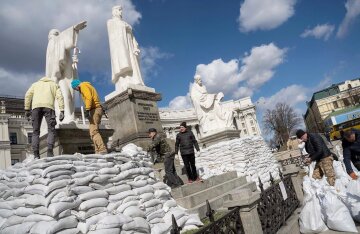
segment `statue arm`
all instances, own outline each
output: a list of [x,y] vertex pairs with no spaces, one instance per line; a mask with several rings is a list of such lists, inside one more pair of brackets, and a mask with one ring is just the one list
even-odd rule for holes
[[27,91],[25,95],[24,109],[26,110],[30,110],[33,96],[34,92],[34,88],[33,86],[35,85],[31,85],[31,86]]
[[64,99],[60,88],[59,85],[56,84],[56,99],[58,102],[59,107],[60,111],[64,111]]

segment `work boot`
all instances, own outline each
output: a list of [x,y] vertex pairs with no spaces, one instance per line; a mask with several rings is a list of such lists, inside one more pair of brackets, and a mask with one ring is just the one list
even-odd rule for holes
[[99,154],[104,155],[105,155],[109,152],[106,150],[102,150],[104,151],[100,151]]
[[54,157],[53,149],[48,149],[47,152],[47,157]]
[[34,151],[34,158],[36,159],[40,159],[39,152],[39,150],[35,150],[37,151]]

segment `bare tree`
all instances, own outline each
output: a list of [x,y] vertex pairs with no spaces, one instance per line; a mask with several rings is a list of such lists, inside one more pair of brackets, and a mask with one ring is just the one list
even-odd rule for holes
[[265,133],[270,134],[270,133],[274,134],[274,139],[278,144],[282,145],[286,144],[286,143],[289,138],[291,133],[298,127],[302,120],[295,112],[294,109],[285,103],[277,103],[274,109],[267,109],[264,114],[263,121]]

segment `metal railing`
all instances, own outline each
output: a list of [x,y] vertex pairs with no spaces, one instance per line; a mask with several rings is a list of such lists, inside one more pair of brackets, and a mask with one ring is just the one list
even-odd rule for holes
[[307,155],[302,155],[294,157],[293,158],[290,153],[290,156],[290,157],[286,159],[282,160],[279,160],[279,161],[283,167],[288,165],[295,164],[297,166],[301,167],[305,166],[305,156]]
[[[215,220],[214,215],[215,211],[211,209],[208,199],[206,202],[207,206],[207,210],[206,215],[210,220],[210,224],[209,224],[193,233],[196,234],[241,234],[245,233],[243,227],[241,220],[239,211],[241,207],[236,207],[229,210],[226,214],[219,218],[220,219]],[[181,228],[177,225],[176,220],[174,216],[172,216],[172,228],[170,232],[172,234],[180,234]]]
[[[271,186],[265,190],[263,188],[263,184],[259,178],[259,185],[261,192],[259,203],[257,208],[262,227],[263,233],[267,234],[271,234],[276,233],[297,208],[299,205],[299,201],[296,194],[290,175],[283,177],[279,169],[281,181],[275,182],[270,172],[270,176]],[[281,191],[281,186],[285,191],[285,195],[283,190]]]

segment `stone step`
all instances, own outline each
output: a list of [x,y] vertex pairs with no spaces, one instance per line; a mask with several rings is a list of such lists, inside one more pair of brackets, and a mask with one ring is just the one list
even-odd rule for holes
[[[223,183],[221,183],[217,185],[206,188],[206,187],[202,188],[200,181],[196,183],[196,186],[194,186],[194,189],[200,189],[200,191],[193,193],[190,188],[189,192],[191,194],[190,195],[183,197],[178,197],[176,200],[178,205],[179,205],[187,209],[189,209],[199,205],[203,203],[207,200],[210,200],[223,194],[225,194],[232,190],[241,186],[242,185],[246,184],[247,182],[245,177],[239,177],[241,178],[236,178],[228,180],[223,180]],[[183,186],[181,187],[187,187],[187,185]]]
[[[210,188],[214,186],[216,186],[227,181],[237,178],[237,173],[235,172],[229,172],[216,176],[211,177],[208,179],[204,180],[204,182],[198,182],[190,184],[186,184],[178,188],[172,190],[171,194],[172,194],[173,198],[178,198],[185,197]],[[183,182],[187,182],[187,176],[185,181]]]
[[[256,190],[256,183],[254,182],[250,182],[236,188],[233,190],[224,193],[214,198],[208,200],[212,209],[213,210],[218,211],[222,209],[226,209],[227,211],[227,208],[223,208],[223,203],[227,200],[228,200],[231,195],[231,193],[235,193],[240,190],[243,189],[254,191]],[[205,202],[187,210],[187,212],[194,214],[198,214],[201,219],[205,217],[206,217],[207,208],[206,204],[206,200]]]

